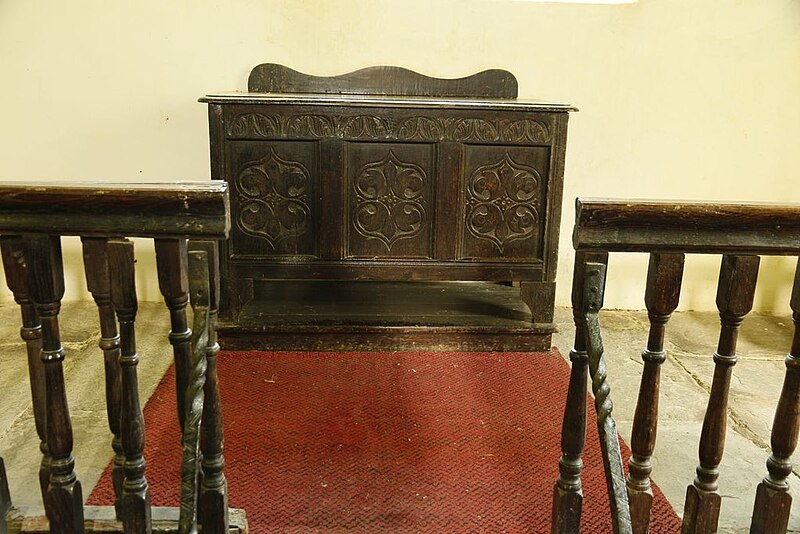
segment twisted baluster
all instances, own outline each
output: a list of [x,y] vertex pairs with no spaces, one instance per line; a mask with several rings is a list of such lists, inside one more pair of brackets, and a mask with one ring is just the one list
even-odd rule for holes
[[790,351],[785,360],[786,369],[784,381],[774,418],[771,437],[772,452],[766,463],[768,474],[758,486],[750,530],[752,534],[762,533],[769,534],[786,532],[788,524],[792,500],[787,479],[792,472],[791,456],[797,445],[800,422],[800,260],[795,276],[790,304],[793,312],[794,334]]
[[197,486],[200,464],[200,428],[204,405],[204,388],[206,380],[206,349],[208,342],[209,294],[209,272],[206,252],[195,250],[188,253],[188,264],[190,299],[193,312],[192,356],[190,361],[185,403],[187,409],[183,431],[183,451],[181,471],[181,497],[179,523],[179,531],[183,533],[197,533],[197,500],[199,495]]
[[722,260],[716,302],[720,314],[721,328],[717,350],[714,355],[715,369],[707,408],[704,419],[699,448],[699,464],[696,470],[697,476],[687,490],[682,527],[682,533],[689,534],[716,532],[718,523],[721,501],[718,489],[719,466],[724,450],[727,415],[727,405],[732,369],[736,362],[736,347],[739,327],[752,306],[760,258],[756,256],[741,256],[725,255]]
[[145,436],[144,421],[139,396],[137,370],[139,356],[136,350],[135,331],[135,321],[138,305],[135,286],[134,247],[130,240],[115,240],[109,242],[107,248],[109,266],[111,277],[111,298],[119,320],[121,344],[120,366],[121,370],[121,436],[125,459],[121,503],[123,530],[126,534],[150,533],[152,529],[151,518],[151,508],[149,486],[145,476],[146,463],[144,458]]
[[632,528],[617,428],[612,416],[613,406],[610,396],[610,386],[607,380],[607,369],[603,354],[604,352],[598,314],[602,306],[606,272],[606,264],[598,262],[587,262],[585,266],[584,281],[583,314],[590,375],[592,382],[592,390],[594,394],[599,436],[606,477],[607,488],[611,507],[612,525],[615,534],[626,534],[632,532]]
[[104,355],[105,392],[108,426],[113,435],[111,443],[114,453],[114,457],[111,475],[115,493],[115,510],[117,519],[121,519],[121,501],[125,459],[122,447],[120,424],[121,391],[122,387],[120,363],[120,337],[118,333],[114,308],[111,299],[111,286],[107,252],[108,238],[82,237],[84,267],[88,290],[92,295],[98,309],[101,331],[101,338],[98,344]]
[[66,394],[63,367],[65,352],[61,344],[58,317],[64,292],[64,280],[60,238],[56,236],[32,235],[24,238],[24,250],[28,268],[29,289],[42,325],[42,345],[41,358],[44,363],[46,402],[46,433],[48,450],[51,456],[49,484],[44,499],[45,509],[52,534],[67,534],[84,533],[82,489],[74,470],[75,461],[72,453],[73,435]]
[[24,244],[20,236],[1,236],[0,246],[7,284],[14,296],[15,301],[20,307],[22,318],[22,325],[20,329],[20,337],[25,341],[28,360],[28,367],[36,432],[39,438],[42,457],[39,470],[39,483],[43,500],[49,483],[49,471],[50,460],[46,438],[46,399],[44,365],[41,359],[42,337],[42,329],[34,304],[31,299],[28,284],[28,270],[24,254]]
[[648,532],[653,495],[650,480],[652,469],[651,459],[656,442],[661,364],[667,359],[664,347],[665,327],[672,313],[678,305],[684,262],[684,254],[666,254],[652,253],[650,257],[645,298],[650,324],[649,335],[646,348],[641,352],[644,365],[633,424],[631,443],[632,456],[629,461],[629,476],[627,480],[627,492],[630,505],[633,530],[636,534]]
[[583,301],[584,265],[589,260],[602,262],[607,261],[608,254],[586,253],[578,250],[575,261],[572,291],[573,318],[575,323],[575,336],[574,345],[570,353],[571,371],[562,425],[561,440],[562,455],[559,461],[559,477],[554,487],[551,532],[555,534],[564,534],[579,532],[582,507],[582,485],[580,476],[583,468],[582,455],[585,445],[586,423],[586,403],[588,372],[588,356],[586,351],[585,327],[582,318]]
[[224,474],[223,437],[222,419],[217,372],[217,355],[220,349],[217,339],[215,325],[220,300],[219,273],[219,257],[217,243],[213,241],[190,241],[190,250],[204,250],[208,259],[209,279],[209,306],[206,382],[204,388],[205,395],[200,438],[202,477],[201,492],[198,505],[198,522],[205,534],[227,534],[229,528],[227,482]]

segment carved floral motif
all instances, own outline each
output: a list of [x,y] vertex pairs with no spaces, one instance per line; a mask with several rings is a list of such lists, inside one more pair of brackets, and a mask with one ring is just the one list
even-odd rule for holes
[[282,241],[295,238],[307,232],[311,222],[310,195],[310,173],[301,163],[283,160],[271,148],[269,154],[260,160],[245,166],[239,174],[235,182],[236,187],[240,195],[240,206],[237,223],[242,232],[264,239],[275,250]]
[[490,140],[492,141],[499,140],[498,127],[491,121],[484,119],[473,118],[471,119],[463,119],[454,121],[450,130],[452,139],[458,141],[481,141]]
[[269,116],[258,113],[246,113],[238,116],[236,120],[232,122],[228,129],[228,135],[234,137],[275,137],[280,135],[281,131],[281,126],[279,117],[275,116]]
[[522,119],[523,120],[506,121],[502,121],[499,130],[499,140],[506,142],[528,142],[535,143],[548,141],[550,135],[546,125],[536,120]]
[[337,117],[337,131],[339,137],[354,138],[386,138],[390,136],[390,130],[391,126],[388,120],[384,118],[375,116],[360,115],[353,117]]
[[467,186],[467,202],[465,224],[469,232],[478,239],[491,241],[503,254],[504,247],[509,243],[531,237],[538,226],[539,214],[535,205],[539,196],[540,173],[536,169],[515,162],[507,152],[500,161],[479,167],[470,176]]
[[283,137],[315,138],[332,137],[350,139],[366,138],[371,139],[479,141],[517,143],[546,143],[550,141],[550,129],[544,122],[532,119],[511,120],[505,119],[492,120],[481,118],[439,118],[416,116],[395,119],[371,115],[350,116],[307,114],[287,116],[256,113],[242,113],[234,117],[227,127],[227,135],[234,138]]
[[417,165],[400,161],[390,150],[388,155],[380,161],[366,164],[357,172],[353,185],[357,203],[352,219],[352,227],[365,238],[381,240],[388,253],[397,241],[416,237],[424,228],[428,217],[425,207],[426,200],[423,196],[426,178],[425,171]]
[[412,117],[400,120],[396,130],[397,137],[403,139],[441,139],[445,138],[445,125],[443,120],[434,118],[424,117]]
[[282,123],[284,132],[291,137],[328,137],[332,136],[335,129],[335,124],[331,117],[319,115],[304,114],[292,116],[284,119]]

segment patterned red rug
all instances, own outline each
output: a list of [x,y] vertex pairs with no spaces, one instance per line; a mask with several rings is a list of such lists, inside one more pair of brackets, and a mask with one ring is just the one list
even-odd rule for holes
[[[218,358],[226,434],[225,449],[231,506],[245,509],[252,532],[435,532],[549,532],[552,490],[557,474],[561,420],[568,378],[568,365],[556,351],[548,353],[348,353],[222,352]],[[173,506],[178,504],[180,451],[174,401],[174,371],[169,371],[145,407],[147,473],[154,505]],[[583,532],[611,532],[596,426],[590,423],[585,457]],[[656,487],[652,533],[677,532],[681,523]],[[108,469],[88,500],[90,504],[109,504],[114,501]]]

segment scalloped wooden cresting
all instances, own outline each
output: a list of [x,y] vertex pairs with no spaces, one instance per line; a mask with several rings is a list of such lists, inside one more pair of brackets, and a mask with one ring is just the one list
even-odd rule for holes
[[252,69],[248,82],[248,91],[256,93],[298,93],[412,96],[475,98],[492,98],[513,99],[518,97],[518,83],[513,74],[505,70],[495,69],[485,70],[472,75],[459,78],[447,79],[430,77],[405,68],[394,66],[376,66],[364,68],[350,73],[334,76],[315,76],[302,73],[282,65],[271,63],[263,63]]

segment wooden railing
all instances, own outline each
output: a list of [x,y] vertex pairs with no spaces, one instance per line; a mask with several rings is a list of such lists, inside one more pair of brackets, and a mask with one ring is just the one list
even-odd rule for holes
[[[106,389],[106,405],[114,459],[112,472],[116,515],[125,533],[149,533],[154,529],[145,461],[144,423],[138,389],[135,326],[137,306],[133,236],[154,239],[159,285],[169,312],[176,370],[178,413],[183,451],[181,499],[176,525],[179,532],[227,533],[229,529],[226,479],[224,473],[222,425],[215,363],[218,347],[213,329],[219,300],[217,241],[227,237],[230,225],[227,185],[218,181],[178,184],[0,184],[0,245],[7,282],[22,313],[21,337],[26,342],[35,421],[43,455],[38,480],[51,533],[84,533],[83,491],[74,469],[71,422],[66,395],[62,363],[66,356],[59,335],[59,315],[64,289],[61,235],[81,236],[87,285],[98,307]],[[9,518],[10,496],[0,487],[0,513]],[[187,307],[190,303],[194,312],[191,330],[187,320]]]
[[[800,206],[752,205],[578,199],[573,240],[576,252],[572,294],[573,313],[576,329],[574,346],[570,353],[572,368],[562,430],[562,455],[554,495],[552,532],[556,533],[579,532],[583,496],[580,479],[586,426],[587,369],[594,395],[614,533],[647,533],[653,496],[650,481],[657,428],[660,366],[666,359],[664,345],[666,324],[678,303],[684,264],[684,253],[722,254],[722,260],[716,299],[721,325],[718,347],[713,356],[715,369],[699,446],[699,463],[694,481],[687,488],[682,527],[682,533],[716,533],[721,501],[718,479],[724,449],[729,385],[736,358],[737,330],[752,306],[761,255],[800,255]],[[645,300],[650,324],[649,336],[642,354],[644,365],[633,425],[628,478],[624,473],[610,395],[598,316],[602,306],[609,252],[642,252],[650,254]],[[791,501],[787,479],[792,471],[791,455],[796,447],[800,425],[800,269],[795,276],[790,305],[795,326],[793,342],[786,360],[786,373],[772,428],[771,444],[772,452],[766,462],[767,474],[757,488],[751,527],[753,534],[786,532]]]

